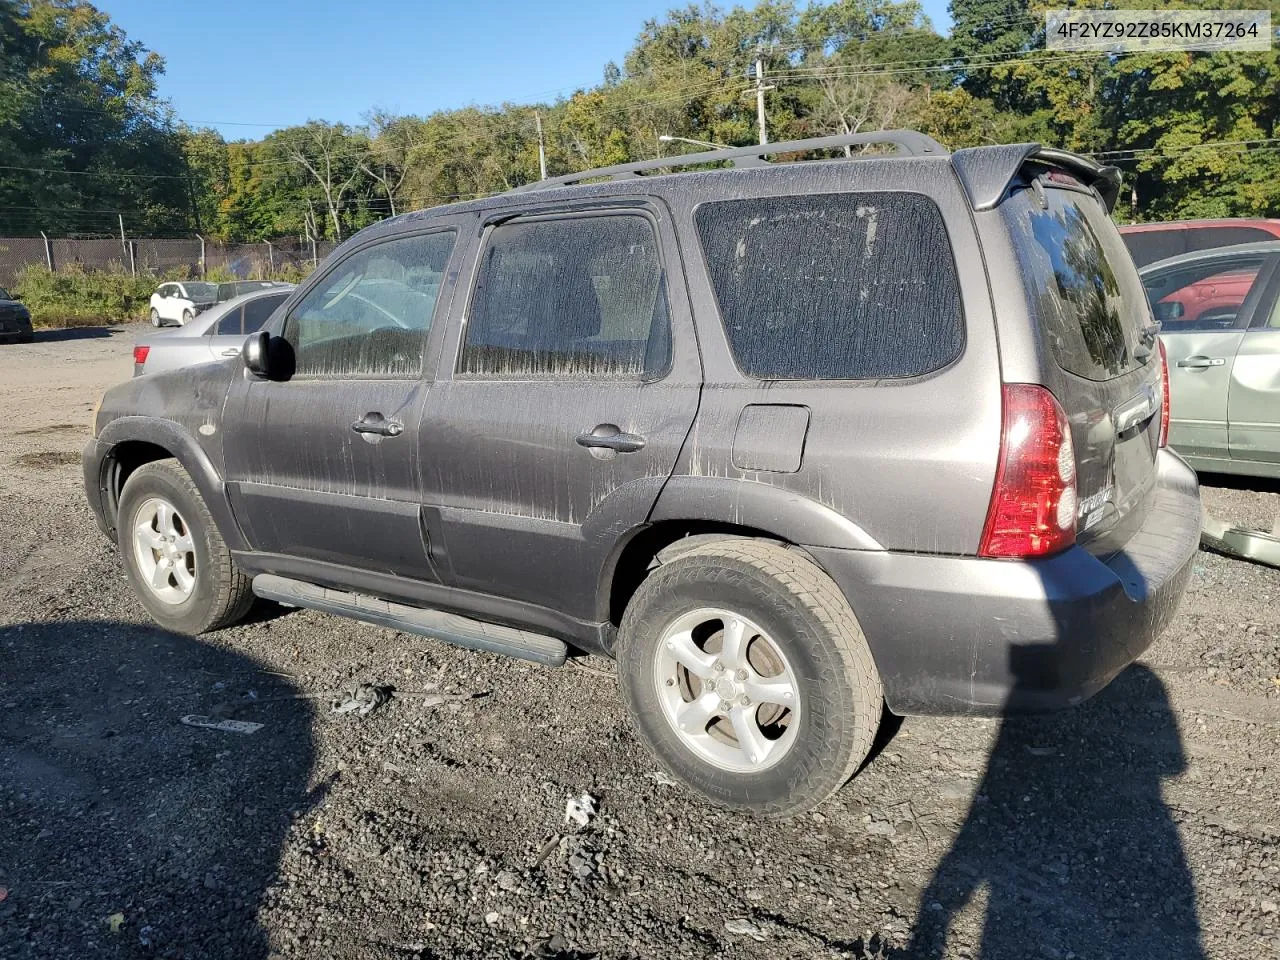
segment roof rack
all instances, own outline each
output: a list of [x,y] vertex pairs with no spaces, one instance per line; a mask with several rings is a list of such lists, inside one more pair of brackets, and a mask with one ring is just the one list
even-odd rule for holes
[[949,151],[941,144],[924,134],[909,130],[891,130],[862,134],[839,135],[709,151],[675,157],[643,161],[589,170],[540,181],[516,188],[513,192],[535,190],[580,183],[586,180],[604,179],[613,180],[635,178],[645,171],[693,166],[730,160],[735,168],[769,166],[764,158],[778,154],[880,144],[896,146],[898,153],[909,156],[947,156]]

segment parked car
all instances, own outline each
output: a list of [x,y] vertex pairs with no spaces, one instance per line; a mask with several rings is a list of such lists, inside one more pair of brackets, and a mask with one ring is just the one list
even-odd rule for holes
[[[1115,169],[1035,144],[958,150],[904,131],[754,146],[581,173],[503,195],[392,218],[365,229],[339,247],[231,362],[142,377],[106,392],[84,455],[86,495],[148,613],[167,629],[194,634],[236,622],[258,596],[556,666],[574,649],[616,657],[621,691],[640,736],[665,769],[714,802],[767,815],[794,815],[837,790],[869,752],[885,705],[896,713],[980,713],[1065,707],[1094,694],[1149,645],[1175,614],[1200,537],[1196,474],[1164,445],[1164,380],[1154,324],[1136,270],[1107,214],[1120,186]],[[761,158],[877,143],[892,145],[901,156],[773,164]],[[661,167],[714,161],[738,167],[657,174]]]
[[30,344],[35,339],[30,313],[26,306],[8,291],[0,286],[0,343],[7,340]]
[[1176,221],[1127,225],[1118,228],[1137,266],[1142,267],[1148,264],[1186,253],[1248,243],[1280,239],[1280,219],[1239,218]]
[[190,322],[197,314],[216,303],[217,284],[200,281],[183,281],[162,283],[151,296],[149,317],[153,326],[159,327],[171,324],[182,325]]
[[281,281],[265,280],[238,280],[226,282],[218,282],[214,302],[221,303],[250,292],[293,285]]
[[1149,265],[1140,272],[1155,315],[1162,323],[1161,338],[1168,355],[1171,400],[1170,443],[1198,470],[1280,478],[1280,240],[1276,241],[1246,244],[1186,254]]
[[269,284],[215,305],[181,328],[161,331],[137,338],[133,352],[135,377],[239,356],[247,334],[257,333],[275,309],[287,300],[294,287],[290,284]]

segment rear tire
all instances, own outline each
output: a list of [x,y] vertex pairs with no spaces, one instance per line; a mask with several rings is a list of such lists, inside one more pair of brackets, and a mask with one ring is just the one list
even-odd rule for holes
[[771,817],[792,817],[819,804],[843,785],[869,753],[884,705],[881,682],[857,620],[837,586],[820,568],[793,550],[774,542],[734,538],[715,541],[691,549],[650,573],[629,602],[618,634],[618,672],[623,696],[640,736],[666,771],[718,805]]
[[234,565],[228,549],[190,475],[173,459],[145,463],[129,476],[121,493],[117,521],[117,537],[124,565],[137,597],[156,624],[175,632],[193,635],[230,625],[246,614],[254,602],[249,578]]

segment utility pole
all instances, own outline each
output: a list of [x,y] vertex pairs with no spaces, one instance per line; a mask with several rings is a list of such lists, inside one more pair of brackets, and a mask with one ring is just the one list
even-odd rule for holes
[[544,138],[543,129],[539,112],[535,110],[535,120],[537,128],[540,170],[540,177],[543,181],[547,179],[547,170]]
[[123,254],[128,258],[131,275],[136,277],[136,267],[132,245],[126,238],[122,214],[118,214],[122,247]]
[[768,90],[776,89],[774,85],[764,85],[764,73],[763,48],[759,47],[757,51],[754,70],[755,86],[754,92],[756,99],[759,136],[759,144],[765,146],[768,142],[764,94]]

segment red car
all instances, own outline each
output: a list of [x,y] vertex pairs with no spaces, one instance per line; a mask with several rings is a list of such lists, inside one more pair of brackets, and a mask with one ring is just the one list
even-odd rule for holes
[[1189,252],[1247,243],[1280,239],[1280,219],[1237,219],[1191,220],[1127,225],[1119,227],[1119,231],[1136,265],[1140,268],[1150,263]]

